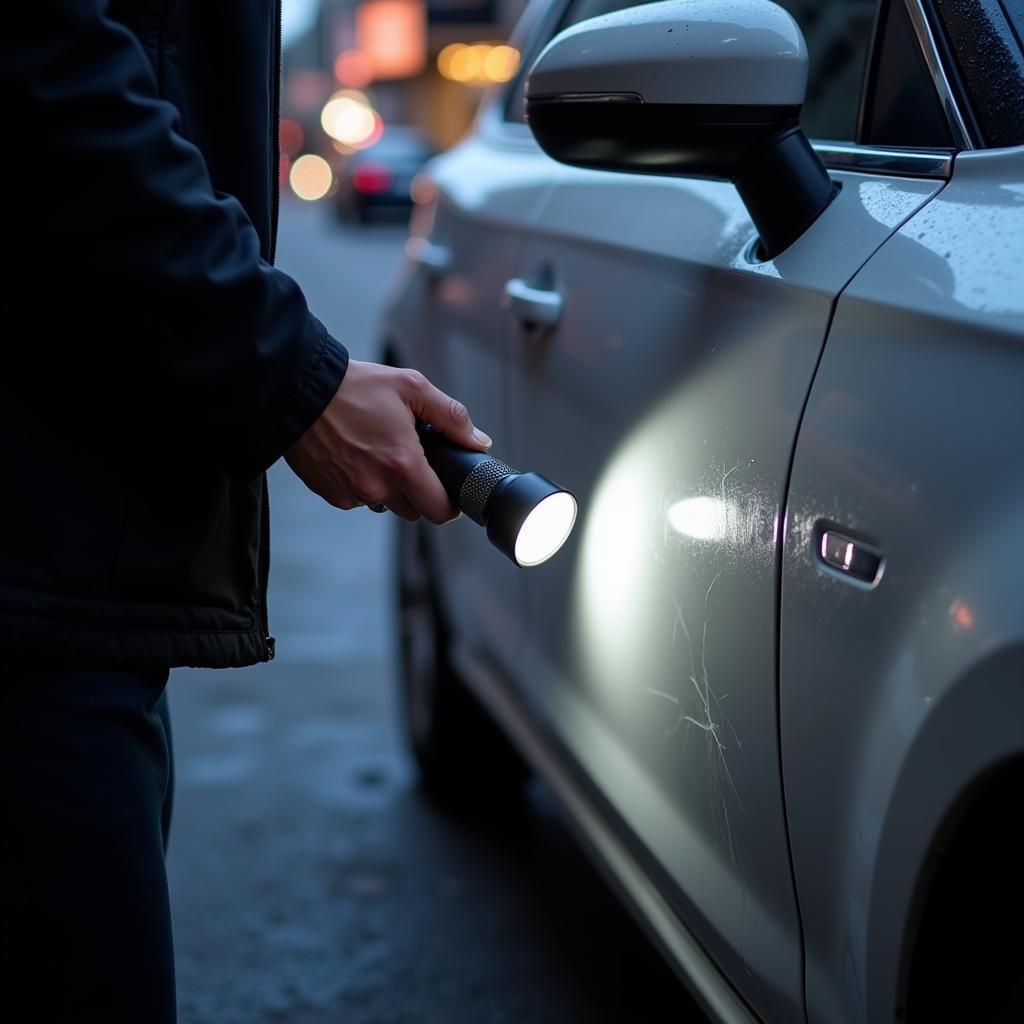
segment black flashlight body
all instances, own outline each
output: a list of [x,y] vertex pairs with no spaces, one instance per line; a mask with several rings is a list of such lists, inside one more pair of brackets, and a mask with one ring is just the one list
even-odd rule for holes
[[417,431],[429,464],[440,480],[453,504],[481,526],[486,525],[485,510],[496,484],[515,470],[486,452],[473,451],[456,444],[428,425],[417,423]]
[[545,499],[557,493],[567,493],[551,481],[537,473],[520,473],[504,462],[485,452],[474,451],[456,444],[426,424],[417,424],[417,430],[428,461],[440,480],[453,504],[478,525],[485,527],[490,542],[516,563],[521,564],[516,556],[516,542],[521,528],[532,511]]

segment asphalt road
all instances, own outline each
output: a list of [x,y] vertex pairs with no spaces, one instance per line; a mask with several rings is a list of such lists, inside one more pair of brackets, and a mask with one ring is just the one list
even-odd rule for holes
[[[390,518],[365,511],[340,514],[306,492],[281,463],[271,472],[273,553],[270,613],[279,655],[271,665],[237,671],[177,671],[170,686],[177,758],[177,793],[169,866],[176,939],[180,1024],[391,1024],[575,1024],[579,1022],[701,1022],[686,994],[575,846],[542,786],[534,786],[524,813],[477,826],[446,817],[419,794],[396,727],[387,579]],[[284,204],[279,263],[301,281],[313,308],[356,358],[372,358],[377,315],[405,236],[403,228],[341,229],[328,222],[320,209]]]

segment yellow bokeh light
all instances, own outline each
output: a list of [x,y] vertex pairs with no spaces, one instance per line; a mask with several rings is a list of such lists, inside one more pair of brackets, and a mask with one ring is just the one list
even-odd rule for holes
[[519,65],[519,53],[514,47],[506,45],[499,45],[491,48],[484,59],[483,70],[485,77],[494,82],[507,82],[515,75]]
[[309,201],[316,201],[327,195],[333,183],[333,173],[327,161],[317,155],[307,154],[295,161],[291,168],[289,179],[292,190],[299,198]]
[[477,43],[472,45],[453,43],[442,49],[437,58],[437,70],[444,77],[457,82],[484,86],[491,83],[509,81],[518,70],[520,57],[518,50],[506,44]]
[[464,43],[452,43],[442,49],[439,54],[437,60],[437,65],[439,73],[446,78],[452,78],[451,71],[451,65],[455,55],[467,48]]
[[482,58],[476,46],[466,46],[453,55],[449,67],[449,77],[458,82],[469,82],[476,78],[482,67]]

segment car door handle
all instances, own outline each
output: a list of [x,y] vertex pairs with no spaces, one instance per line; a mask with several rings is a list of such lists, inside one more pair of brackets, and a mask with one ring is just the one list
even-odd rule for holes
[[556,290],[533,287],[521,278],[513,278],[506,282],[504,292],[506,308],[521,321],[525,324],[551,327],[557,325],[561,318],[564,302],[562,294]]
[[423,237],[415,237],[408,240],[406,251],[411,260],[423,268],[429,276],[434,278],[442,276],[450,267],[452,262],[452,253],[449,247],[433,242]]

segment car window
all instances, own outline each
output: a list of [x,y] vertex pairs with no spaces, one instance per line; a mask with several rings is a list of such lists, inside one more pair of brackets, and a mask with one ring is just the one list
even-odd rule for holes
[[980,126],[981,141],[987,146],[1012,146],[1024,143],[1024,49],[1021,38],[1024,33],[1024,2],[1020,0],[934,0],[934,6],[952,51],[956,69],[969,97],[972,111]]
[[[807,95],[801,124],[810,137],[851,140],[855,138],[861,84],[876,0],[776,0],[794,17],[805,35],[810,55]],[[505,109],[506,120],[524,121],[523,97],[529,68],[545,43],[559,31],[584,20],[638,5],[634,0],[572,0],[559,20],[548,24],[548,30],[526,55],[518,78],[510,88]]]
[[946,117],[934,87],[912,27],[904,0],[883,0],[879,23],[879,32],[865,94],[862,123],[859,140],[863,144],[920,147],[952,147],[954,143]]
[[790,13],[803,32],[809,52],[809,66],[806,98],[800,124],[811,139],[855,140],[864,71],[877,0],[775,0]]
[[1019,47],[1024,50],[1024,0],[999,0],[1000,4],[1008,19],[1014,31]]

